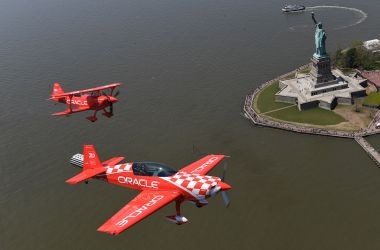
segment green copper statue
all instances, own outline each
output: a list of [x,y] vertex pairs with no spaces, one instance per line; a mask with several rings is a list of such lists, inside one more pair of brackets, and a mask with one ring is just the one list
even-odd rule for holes
[[315,39],[316,51],[313,55],[314,58],[318,59],[323,58],[328,56],[326,52],[325,41],[327,37],[325,32],[322,27],[322,23],[321,22],[317,22],[314,16],[314,14],[312,11],[311,16],[312,14],[312,19],[316,26],[315,35]]

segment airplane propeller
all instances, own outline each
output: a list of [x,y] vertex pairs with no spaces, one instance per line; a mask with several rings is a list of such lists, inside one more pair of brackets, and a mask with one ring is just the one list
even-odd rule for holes
[[[230,203],[231,202],[228,194],[226,190],[223,190],[223,184],[219,184],[221,185],[215,185],[211,190],[210,196],[215,196],[216,194],[220,192],[222,196],[225,207],[228,207]],[[224,183],[226,174],[227,166],[227,162],[224,162],[223,165],[223,173],[220,181]]]
[[113,114],[113,102],[110,101],[110,96],[117,97],[120,93],[120,92],[118,89],[113,96],[113,93],[112,95],[113,89],[109,92],[111,93],[108,93],[104,91],[101,92],[101,96],[102,95],[106,96],[110,104],[109,105],[110,109],[110,113]]
[[223,200],[223,201],[225,205],[225,207],[227,207],[231,204],[229,203],[231,202],[228,194],[227,191],[222,191],[221,193]]
[[[227,192],[228,191],[223,191],[219,192],[221,193],[225,207],[227,207],[229,206],[231,201]],[[225,160],[223,163],[223,171],[221,179],[222,182],[225,182],[225,180],[227,169],[227,163]],[[193,154],[194,154],[200,157],[201,156],[206,154],[202,152],[193,144],[192,151],[193,149]],[[214,196],[217,194],[221,187],[215,186],[211,192],[212,192],[211,195]],[[225,156],[228,157],[230,156]]]
[[110,113],[113,114],[113,104],[114,103],[110,102]]
[[113,94],[113,90],[112,90],[108,92],[104,91],[101,92],[101,95],[104,95],[108,97],[109,96],[117,97],[120,93],[120,90],[118,90],[114,93],[116,94]]
[[224,182],[227,169],[227,162],[223,162],[223,172],[221,180]]
[[[228,191],[222,191],[221,193],[225,207],[228,207],[231,201],[227,192]],[[227,163],[226,160],[223,164],[223,172],[221,180],[222,180],[224,183],[226,174],[227,168]]]

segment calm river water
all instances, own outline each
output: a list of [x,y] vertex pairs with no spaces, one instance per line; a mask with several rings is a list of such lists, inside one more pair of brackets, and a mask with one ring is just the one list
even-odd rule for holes
[[[286,3],[278,0],[266,1],[248,0],[188,1],[168,0],[98,1],[3,0],[0,7],[0,249],[277,249],[380,249],[380,170],[353,140],[304,135],[254,126],[240,115],[245,95],[261,83],[307,62],[314,51],[314,29],[309,12],[285,16],[279,9]],[[166,221],[163,216],[173,214],[175,206],[171,204],[117,237],[99,233],[95,230],[135,196],[138,192],[94,181],[87,185],[68,186],[64,181],[79,172],[67,162],[74,153],[81,152],[84,143],[95,145],[102,160],[121,154],[129,160],[146,160],[164,162],[178,169],[199,158],[193,150],[203,153],[221,153],[230,155],[227,182],[234,186],[230,193],[232,205],[225,209],[220,196],[210,199],[210,204],[201,210],[190,204],[183,205],[183,213],[191,222],[179,227]],[[329,52],[354,40],[366,40],[379,37],[379,0],[305,1],[306,6],[335,5],[360,9],[368,16],[362,23],[351,26],[363,17],[360,13],[345,9],[328,8],[314,9],[317,18],[323,22],[328,35],[327,45]],[[109,120],[101,115],[95,124],[84,119],[91,113],[82,113],[67,117],[51,117],[50,113],[65,110],[64,106],[47,101],[54,81],[62,82],[64,90],[74,90],[114,82],[122,82],[120,102],[115,105],[116,116]],[[370,142],[380,147],[380,137],[371,137]],[[216,168],[210,174],[221,175],[221,168]]]

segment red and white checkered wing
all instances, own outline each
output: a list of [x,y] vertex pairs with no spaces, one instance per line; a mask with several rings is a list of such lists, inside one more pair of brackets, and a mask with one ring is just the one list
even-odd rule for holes
[[179,171],[185,173],[190,174],[194,174],[205,175],[213,168],[225,158],[225,155],[207,155],[201,159],[187,166]]
[[98,231],[116,235],[129,228],[135,224],[148,216],[159,209],[177,198],[181,193],[174,191],[158,191],[144,190],[112,217],[108,221],[98,228]]
[[210,193],[211,188],[215,186],[221,179],[217,177],[201,175],[197,174],[189,174],[182,172],[180,172],[170,177],[160,177],[163,179],[173,184],[186,192],[192,196],[197,199],[205,199]]

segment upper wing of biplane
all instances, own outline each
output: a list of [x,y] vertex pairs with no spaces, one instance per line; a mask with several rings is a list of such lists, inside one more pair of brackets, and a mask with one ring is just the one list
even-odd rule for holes
[[105,89],[114,88],[115,88],[121,85],[120,83],[114,83],[112,84],[106,85],[99,87],[89,89],[81,90],[76,91],[68,92],[63,93],[54,95],[52,98],[56,98],[68,96],[72,95],[81,94],[92,92],[100,91]]
[[204,175],[206,174],[219,163],[225,158],[225,155],[207,155],[199,160],[187,166],[180,170],[180,172],[184,172],[190,174],[197,174]]
[[127,229],[167,204],[172,201],[180,195],[180,193],[175,191],[158,191],[144,190],[105,223],[100,227],[99,226],[98,231],[116,235]]

